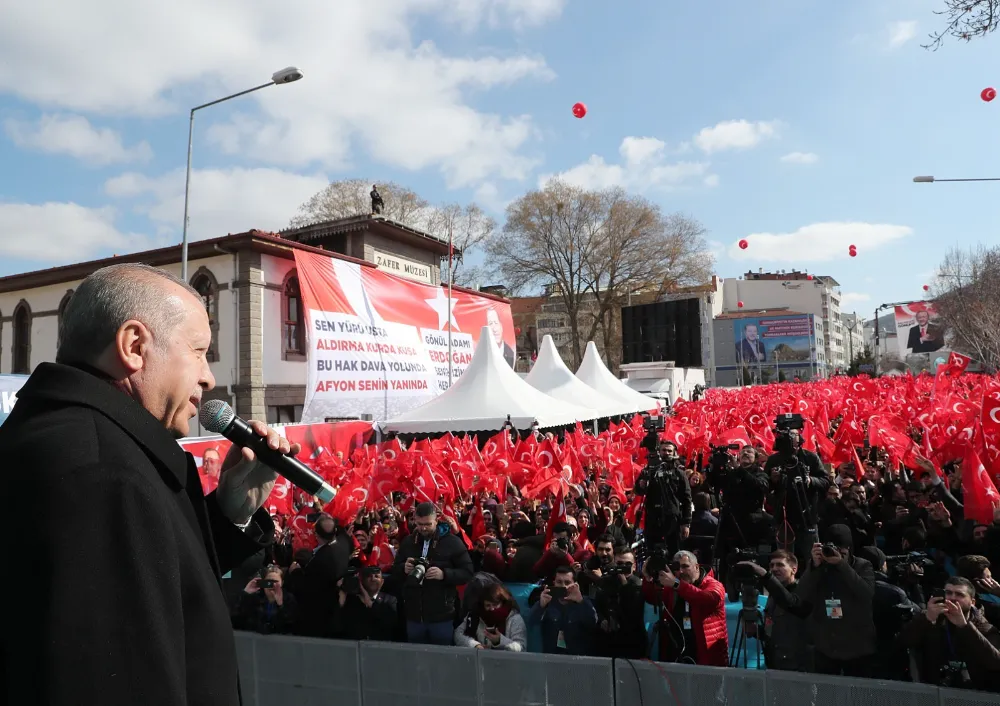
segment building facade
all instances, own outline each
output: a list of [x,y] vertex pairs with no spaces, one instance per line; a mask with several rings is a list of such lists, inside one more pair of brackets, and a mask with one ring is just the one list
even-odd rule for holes
[[841,321],[847,346],[847,365],[850,366],[856,356],[861,355],[865,347],[864,323],[864,319],[855,313],[841,313]]
[[[204,399],[221,399],[232,405],[241,417],[276,423],[300,422],[305,397],[306,365],[307,356],[303,306],[293,256],[296,248],[355,261],[355,257],[325,248],[331,243],[320,238],[306,239],[321,244],[323,249],[274,234],[251,231],[214,239],[189,244],[188,282],[203,296],[214,336],[208,358],[217,385]],[[180,246],[166,248],[0,278],[0,374],[29,374],[38,363],[55,360],[61,316],[76,287],[88,274],[106,265],[140,261],[180,276]],[[346,240],[351,250],[371,257],[357,262],[421,281],[440,282],[437,264],[441,249],[429,236],[415,236],[412,230],[378,218],[379,222],[360,229],[354,222]],[[421,256],[414,243],[427,242],[427,251]],[[421,264],[423,269],[403,268],[405,262]]]
[[819,322],[822,332],[824,360],[830,371],[846,370],[849,365],[848,356],[848,343],[841,317],[841,296],[839,283],[830,276],[810,275],[806,272],[792,271],[765,272],[761,270],[757,272],[747,272],[739,279],[727,279],[724,284],[724,312],[740,312],[738,303],[742,301],[744,310],[768,311],[781,309],[813,314]]

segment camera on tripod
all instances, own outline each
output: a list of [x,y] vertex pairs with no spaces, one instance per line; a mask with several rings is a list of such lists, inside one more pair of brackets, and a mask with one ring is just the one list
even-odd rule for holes
[[760,593],[759,586],[759,578],[753,567],[747,565],[743,562],[757,563],[758,554],[751,550],[736,550],[727,557],[728,562],[727,583],[726,589],[729,602],[741,602],[744,608],[757,610]]
[[645,566],[648,567],[648,575],[654,579],[658,576],[659,572],[667,570],[672,562],[672,558],[669,554],[666,546],[659,545],[653,547],[645,559]]
[[774,430],[775,438],[773,446],[775,453],[779,454],[784,457],[790,457],[794,455],[796,450],[791,437],[791,431],[800,431],[804,429],[805,421],[801,414],[790,413],[778,414],[774,421],[775,428]]
[[644,418],[643,423],[643,428],[645,435],[640,444],[641,447],[646,448],[649,453],[649,463],[652,463],[658,457],[657,450],[659,435],[665,428],[665,417],[658,415],[651,415]]
[[710,445],[710,453],[709,464],[714,469],[724,469],[733,467],[736,463],[736,459],[733,452],[738,452],[741,448],[739,444],[733,443],[731,444],[718,446]]

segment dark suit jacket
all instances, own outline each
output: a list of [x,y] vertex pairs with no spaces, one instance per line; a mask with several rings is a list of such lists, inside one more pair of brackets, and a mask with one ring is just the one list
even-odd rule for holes
[[266,545],[274,531],[266,512],[258,512],[246,534],[224,518],[212,494],[204,498],[193,457],[141,406],[90,371],[43,362],[21,389],[17,406],[0,430],[0,497],[6,520],[18,531],[28,555],[12,560],[18,610],[9,612],[3,628],[0,655],[1,704],[61,704],[227,706],[240,703],[235,645],[229,615],[219,576]]
[[930,341],[920,342],[920,327],[915,325],[910,329],[908,335],[907,348],[912,350],[913,353],[925,353],[934,352],[941,349],[944,345],[943,332],[941,328],[933,324],[928,324],[926,333],[930,337]]
[[[743,364],[743,365],[766,361],[766,351],[763,343],[759,338],[752,343],[743,337],[736,345],[736,350],[737,364]],[[756,349],[757,357],[753,354]]]
[[341,529],[335,542],[319,547],[310,561],[303,569],[303,610],[300,616],[301,620],[300,633],[316,636],[325,636],[329,624],[332,619],[332,612],[338,604],[339,594],[338,582],[346,575],[354,547],[353,538]]

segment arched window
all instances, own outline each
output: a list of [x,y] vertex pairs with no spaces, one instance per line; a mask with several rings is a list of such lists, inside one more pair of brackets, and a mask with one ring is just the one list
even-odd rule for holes
[[282,290],[282,339],[283,359],[294,359],[305,355],[305,333],[302,301],[298,278],[294,269],[286,278]]
[[13,320],[12,374],[30,374],[31,370],[30,358],[31,354],[31,339],[32,317],[30,307],[25,300],[21,300],[14,311]]
[[57,344],[56,348],[57,352],[61,344],[62,328],[63,319],[65,311],[73,295],[74,290],[70,289],[65,294],[59,304],[57,312]]
[[217,281],[211,271],[205,267],[201,267],[194,275],[191,280],[191,285],[199,294],[204,304],[209,320],[212,333],[212,341],[206,356],[208,362],[217,362],[219,358],[218,348],[219,326],[218,316],[219,298],[219,287]]

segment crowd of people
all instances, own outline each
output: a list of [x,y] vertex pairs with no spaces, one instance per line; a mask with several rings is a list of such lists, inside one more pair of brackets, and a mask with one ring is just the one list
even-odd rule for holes
[[[276,534],[269,552],[235,571],[228,581],[234,628],[355,640],[387,640],[526,652],[529,630],[537,630],[545,653],[662,660],[720,667],[737,664],[744,637],[760,638],[766,668],[918,682],[1000,692],[1000,589],[990,570],[1000,559],[1000,503],[969,513],[970,485],[984,493],[982,475],[961,452],[946,460],[912,427],[904,444],[896,437],[884,444],[840,443],[855,431],[866,439],[887,423],[849,408],[826,421],[825,440],[817,440],[816,425],[799,414],[781,414],[760,434],[748,423],[741,434],[715,434],[722,445],[692,445],[678,439],[677,428],[695,421],[688,402],[662,424],[636,419],[600,432],[607,438],[629,428],[630,473],[610,455],[584,453],[550,478],[545,468],[515,482],[514,471],[499,485],[477,475],[455,475],[449,493],[427,492],[418,471],[398,471],[418,480],[407,491],[396,485],[377,502],[319,504],[301,496],[275,520]],[[356,467],[378,476],[369,463],[432,451],[449,457],[450,449],[480,447],[474,439],[448,436],[444,439],[388,443],[336,459],[343,494]],[[545,434],[506,431],[486,443],[510,443],[510,459],[528,442],[536,458],[543,448],[584,449],[595,436],[578,428]],[[736,635],[727,626],[727,601],[742,603]],[[532,584],[525,610],[508,588],[513,584]],[[656,608],[653,630],[647,630],[647,605]]]

